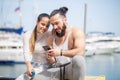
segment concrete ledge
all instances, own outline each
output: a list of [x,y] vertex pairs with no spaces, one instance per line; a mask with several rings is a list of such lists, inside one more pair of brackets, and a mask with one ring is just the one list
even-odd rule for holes
[[[106,76],[85,76],[85,80],[106,80],[105,77]],[[15,80],[15,78],[10,78],[4,77],[0,77],[0,80]]]
[[106,80],[105,77],[106,76],[85,76],[85,80]]

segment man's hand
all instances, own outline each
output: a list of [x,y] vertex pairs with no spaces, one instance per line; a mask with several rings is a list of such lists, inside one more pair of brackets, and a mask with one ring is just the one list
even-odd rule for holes
[[53,57],[47,57],[47,61],[51,64],[55,63],[55,58]]
[[55,63],[55,61],[56,61],[54,56],[49,55],[49,53],[47,53],[46,56],[47,61],[51,64]]
[[47,53],[48,55],[52,56],[56,57],[54,56],[59,56],[61,51],[60,49],[50,49],[52,50],[48,50]]
[[46,53],[46,57],[49,63],[52,64],[56,61],[55,58],[55,57],[60,55],[60,49],[49,49],[51,50],[47,50]]

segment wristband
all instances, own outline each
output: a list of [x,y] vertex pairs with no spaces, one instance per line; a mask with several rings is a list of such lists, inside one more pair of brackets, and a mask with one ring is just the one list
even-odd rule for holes
[[60,55],[60,56],[64,55],[62,54],[62,50],[61,48]]
[[57,62],[56,57],[54,57],[55,61],[55,64]]

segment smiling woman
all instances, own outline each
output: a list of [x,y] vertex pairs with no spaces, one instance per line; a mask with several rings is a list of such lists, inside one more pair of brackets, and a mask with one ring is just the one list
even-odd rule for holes
[[[45,13],[43,13],[39,15],[37,20],[36,25],[33,31],[29,31],[24,34],[23,41],[24,42],[23,47],[23,51],[25,59],[25,61],[27,68],[26,72],[18,77],[16,80],[21,80],[28,79],[32,78],[32,73],[35,72],[35,74],[41,73],[44,69],[48,69],[44,66],[49,66],[49,65],[46,60],[46,55],[44,54],[45,52],[43,48],[41,47],[47,44],[46,43],[47,37],[51,35],[51,31],[50,33],[48,30],[50,24],[49,19],[49,15]],[[30,63],[33,62],[33,65]]]

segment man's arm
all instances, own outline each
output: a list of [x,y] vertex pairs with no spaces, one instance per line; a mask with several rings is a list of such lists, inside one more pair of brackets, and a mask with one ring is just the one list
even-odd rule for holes
[[64,51],[62,51],[62,55],[70,57],[72,57],[76,55],[80,55],[83,56],[84,55],[85,45],[85,35],[83,31],[77,28],[76,28],[75,29],[74,28],[72,33],[73,39],[73,49],[68,50]]

